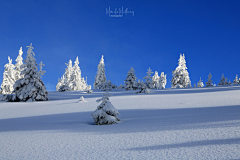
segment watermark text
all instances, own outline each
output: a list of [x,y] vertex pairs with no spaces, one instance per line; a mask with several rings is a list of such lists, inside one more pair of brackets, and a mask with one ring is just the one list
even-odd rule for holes
[[115,8],[115,10],[111,10],[110,5],[109,8],[106,8],[106,15],[108,15],[110,17],[123,17],[123,15],[125,15],[132,14],[130,15],[134,16],[134,11],[129,11],[127,7],[125,10],[122,6],[122,8]]

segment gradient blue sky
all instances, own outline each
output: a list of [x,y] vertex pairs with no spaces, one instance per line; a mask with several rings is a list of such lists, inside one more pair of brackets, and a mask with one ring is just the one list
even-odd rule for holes
[[[213,82],[217,84],[221,77],[222,73],[232,81],[236,74],[240,74],[240,0],[217,0],[213,1],[205,0],[158,0],[154,1],[144,0],[53,0],[41,0],[37,1],[29,0],[9,0],[0,2],[0,52],[1,56],[0,65],[0,83],[2,80],[2,74],[4,70],[4,66],[8,61],[7,57],[10,56],[14,61],[18,55],[18,51],[21,46],[23,47],[23,58],[26,59],[26,46],[32,43],[36,54],[37,63],[44,62],[46,73],[43,79],[48,90],[54,90],[58,80],[64,72],[69,59],[75,60],[78,55],[79,59],[82,76],[88,76],[88,83],[93,85],[98,65],[102,54],[105,58],[106,78],[116,85],[123,83],[131,66],[135,68],[137,78],[143,79],[149,67],[155,71],[167,73],[167,88],[171,86],[172,71],[176,68],[180,53],[185,53],[188,70],[192,84],[197,83],[200,77],[206,82],[210,71],[213,76]],[[119,17],[109,17],[106,13],[106,7],[113,9],[122,7],[130,11],[134,11],[134,16],[130,14]]]

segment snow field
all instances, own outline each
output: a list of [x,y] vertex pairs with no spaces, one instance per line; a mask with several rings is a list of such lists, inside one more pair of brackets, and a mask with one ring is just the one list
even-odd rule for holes
[[[109,100],[120,113],[120,124],[98,126],[94,125],[91,113],[97,108],[98,104],[95,100],[102,96],[102,92],[96,90],[91,94],[73,91],[64,93],[54,92],[49,93],[49,101],[27,103],[23,102],[9,103],[11,102],[0,102],[0,158],[5,160],[10,159],[211,159],[240,159],[240,85],[222,87],[179,89],[154,90],[149,94],[132,94],[136,91],[124,91],[122,90],[112,91],[113,95]],[[78,99],[83,95],[87,102],[78,103]]]

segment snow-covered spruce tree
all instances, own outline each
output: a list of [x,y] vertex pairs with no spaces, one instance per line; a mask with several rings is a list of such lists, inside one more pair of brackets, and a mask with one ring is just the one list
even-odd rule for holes
[[104,56],[102,55],[101,59],[98,65],[97,75],[95,76],[94,89],[97,89],[96,87],[98,86],[96,85],[102,84],[106,82],[105,69],[104,59],[103,58]]
[[23,78],[24,76],[25,75],[21,75],[21,71],[22,72],[24,68],[23,67],[23,62],[22,53],[23,55],[22,47],[20,47],[19,54],[16,60],[14,61],[16,61],[15,68],[15,81],[16,81]]
[[12,93],[14,89],[13,86],[15,83],[15,67],[12,63],[12,59],[10,59],[9,55],[8,58],[9,63],[8,63],[4,66],[5,68],[3,75],[3,80],[1,85],[1,89],[0,93],[3,94],[10,94]]
[[63,84],[65,85],[60,86],[58,90],[60,92],[71,91],[71,88],[67,86],[69,85],[67,85]]
[[210,72],[208,76],[208,81],[206,83],[206,87],[213,87],[212,78],[211,80],[212,76]]
[[67,67],[66,67],[64,75],[65,75],[65,82],[67,82],[63,85],[66,85],[71,88],[72,88],[71,77],[72,79],[72,70],[73,70],[71,58],[67,64],[66,62]]
[[[56,90],[62,92],[72,90],[78,90],[82,91],[91,89],[91,85],[87,85],[87,82],[81,76],[81,70],[80,70],[78,57],[77,56],[75,63],[74,61],[74,66],[72,66],[72,62],[70,58],[69,63],[66,63],[67,67],[63,76],[59,79],[57,84],[56,86]],[[61,86],[61,90],[59,90],[60,88]]]
[[62,79],[58,79],[58,82],[56,86],[56,91],[63,92],[67,91],[71,91],[71,88],[69,86],[69,82],[67,82],[67,78],[66,80],[65,75],[64,75],[60,78]]
[[[56,86],[56,91],[62,92],[69,91],[71,90],[70,86],[70,82],[72,73],[72,62],[70,58],[69,63],[64,63],[67,65],[67,69],[66,67],[65,72],[61,78],[62,79],[58,79],[58,82]],[[68,78],[65,77],[67,76]]]
[[151,81],[152,77],[151,74],[153,73],[152,70],[151,68],[150,70],[150,66],[148,70],[147,71],[149,72],[146,72],[147,74],[148,75],[143,78],[144,79],[147,81],[145,83],[148,88],[153,89],[154,87],[152,80]]
[[112,84],[110,80],[107,80],[109,81],[102,84],[98,84],[96,87],[95,85],[96,89],[101,89],[103,91],[111,91],[113,89],[117,89],[118,87],[116,85]]
[[166,83],[167,85],[167,81],[166,76],[168,75],[164,75],[164,71],[163,73],[162,71],[159,79],[160,88],[159,86],[160,89],[165,89]]
[[204,85],[201,79],[201,76],[200,79],[197,85],[197,87],[204,87]]
[[96,102],[98,103],[101,102],[101,103],[97,108],[92,114],[92,116],[96,125],[114,124],[119,123],[117,122],[121,120],[116,116],[121,114],[119,114],[119,113],[111,103],[109,100],[110,94],[108,92],[104,92],[106,93],[103,93],[103,97],[102,98],[97,100]]
[[13,93],[15,94],[7,101],[22,101],[26,102],[37,101],[44,101],[48,100],[48,93],[44,84],[42,80],[41,79],[41,75],[43,75],[45,71],[42,71],[41,66],[42,62],[40,65],[40,72],[36,71],[38,70],[37,65],[35,58],[34,59],[35,54],[33,51],[32,43],[31,42],[30,46],[26,46],[28,47],[27,56],[28,57],[24,60],[25,64],[23,64],[24,69],[21,74],[22,75],[24,75],[24,78],[20,79],[15,83]]
[[237,73],[236,76],[233,82],[233,84],[239,84],[239,81]]
[[86,81],[84,80],[84,76],[82,79],[82,83],[83,87],[81,87],[86,89],[84,90],[91,90],[91,85],[88,85],[87,82],[87,78],[86,76]]
[[185,58],[185,55],[180,54],[180,57],[178,61],[179,61],[178,64],[179,65],[172,73],[173,77],[171,81],[172,83],[172,88],[187,88],[191,87],[191,83],[188,71],[187,70]]
[[229,78],[225,78],[223,73],[220,81],[220,82],[217,84],[221,86],[224,85],[228,85],[227,79]]
[[70,85],[72,90],[78,90],[82,91],[86,90],[87,86],[84,80],[81,76],[81,70],[80,70],[78,57],[77,57],[74,63],[74,65],[72,69],[71,79],[70,81],[71,85]]
[[160,87],[159,80],[160,76],[159,78],[158,73],[156,70],[155,73],[153,77],[152,78],[152,82],[155,89],[159,89]]
[[63,85],[64,85],[65,76],[63,75],[60,80],[58,77],[58,82],[56,86],[56,91],[59,91],[59,88]]
[[127,78],[124,80],[125,90],[136,90],[138,88],[138,84],[136,80],[137,79],[135,73],[135,71],[133,67],[130,67],[132,68],[128,71]]
[[146,82],[145,84],[142,80],[142,83],[139,79],[138,85],[138,89],[139,89],[141,90],[135,93],[142,93],[149,94],[150,93],[150,89],[147,87]]

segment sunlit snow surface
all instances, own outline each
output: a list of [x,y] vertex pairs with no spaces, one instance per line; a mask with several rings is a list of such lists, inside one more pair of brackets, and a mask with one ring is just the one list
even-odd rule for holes
[[[110,100],[114,107],[118,110],[121,115],[119,117],[121,121],[119,124],[100,126],[94,125],[91,114],[97,107],[96,99],[100,98],[103,92],[96,90],[91,93],[87,93],[74,91],[62,93],[58,92],[49,92],[49,101],[39,102],[23,102],[19,103],[7,102],[0,102],[0,159],[6,160],[11,159],[92,159],[173,159],[240,159],[240,85],[233,85],[234,86],[204,88],[153,90],[149,95],[133,93],[137,91],[128,91],[120,90],[109,92],[113,94]],[[84,96],[86,102],[79,102],[80,96]]]

